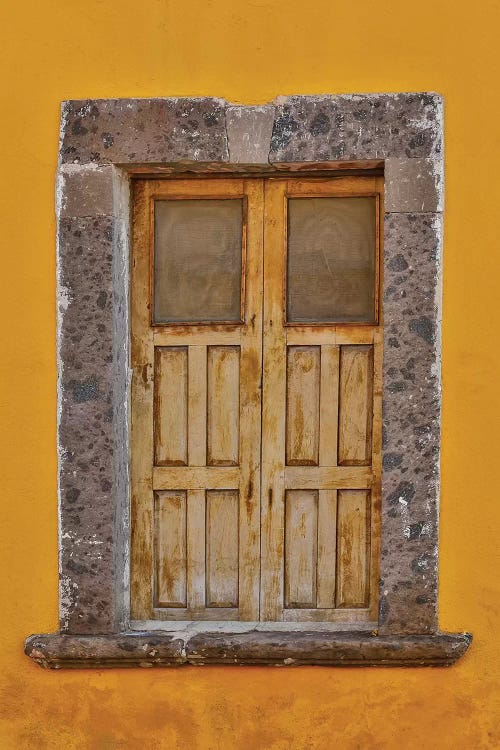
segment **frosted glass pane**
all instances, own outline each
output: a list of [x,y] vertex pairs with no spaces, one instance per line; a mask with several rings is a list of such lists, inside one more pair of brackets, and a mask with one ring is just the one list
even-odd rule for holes
[[155,202],[154,299],[154,323],[217,321],[239,321],[241,314],[242,229],[243,204],[241,199],[215,200],[159,200]]
[[376,199],[371,197],[323,198],[291,198],[288,202],[287,303],[287,321],[294,322],[374,322],[375,313],[376,231]]

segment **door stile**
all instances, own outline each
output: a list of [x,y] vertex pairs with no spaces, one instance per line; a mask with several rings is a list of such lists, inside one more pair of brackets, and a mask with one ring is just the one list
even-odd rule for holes
[[286,233],[283,182],[271,179],[266,182],[265,192],[264,241],[264,266],[263,391],[262,422],[263,443],[262,450],[261,554],[261,621],[278,621],[282,619],[284,591],[284,472],[285,418],[286,346],[282,287],[285,270],[285,259],[283,251],[283,237]]
[[[377,222],[377,230],[379,241],[379,258],[377,283],[378,305],[379,310],[378,325],[374,332],[373,417],[372,444],[372,467],[373,477],[370,508],[371,512],[371,540],[370,559],[371,563],[369,585],[371,594],[370,599],[370,619],[374,622],[378,622],[379,610],[379,591],[381,540],[382,469],[383,397],[383,352],[384,310],[380,300],[380,294],[384,284],[383,271],[384,265],[382,261],[384,254],[384,234]],[[378,178],[377,183],[380,199],[380,207],[378,217],[379,223],[384,214],[384,199],[383,178]]]
[[153,209],[150,198],[150,183],[141,181],[134,184],[133,219],[133,256],[131,264],[131,355],[132,365],[131,398],[132,407],[131,418],[131,569],[131,618],[137,620],[146,619],[151,616],[154,579],[153,570],[154,503],[152,466],[154,450],[153,436],[154,356],[153,330],[150,326],[150,306],[141,302],[150,299],[150,244],[152,233]]
[[240,411],[240,485],[239,523],[240,535],[239,584],[239,620],[259,621],[260,566],[261,447],[262,433],[261,426],[262,330],[263,276],[263,240],[264,182],[260,179],[250,179],[243,182],[249,208],[247,218],[246,305],[245,324],[241,332]]

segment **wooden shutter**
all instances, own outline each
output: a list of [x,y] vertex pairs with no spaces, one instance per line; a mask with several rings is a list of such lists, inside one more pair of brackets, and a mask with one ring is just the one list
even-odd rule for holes
[[[259,180],[194,180],[136,181],[134,195],[134,247],[131,290],[132,326],[132,558],[131,609],[133,619],[204,620],[257,620],[259,616],[260,532],[260,497],[262,266],[263,181]],[[239,251],[241,307],[235,305],[234,274],[225,255],[217,256],[219,241]],[[177,257],[167,270],[170,287],[153,290],[163,266],[158,246],[165,242]],[[186,260],[183,236],[190,233],[189,218],[194,215],[193,244],[202,254]],[[233,205],[241,214],[241,237],[235,239],[229,220]],[[204,304],[213,321],[202,322],[196,305],[208,294]],[[217,321],[218,310],[242,320]],[[213,250],[213,260],[203,269],[203,263]],[[191,315],[195,320],[167,320]]]
[[[132,563],[131,604],[133,620],[234,620],[366,622],[376,620],[381,466],[381,394],[382,314],[378,293],[383,180],[374,176],[336,179],[287,179],[137,180],[134,193],[134,239],[131,294],[132,322]],[[235,285],[237,263],[242,270],[238,290]],[[241,228],[234,222],[240,210]],[[158,255],[168,245],[169,256]]]
[[[332,180],[267,180],[265,193],[264,312],[262,491],[262,554],[261,619],[275,621],[360,621],[377,620],[378,530],[381,471],[381,313],[378,297],[379,218],[382,187],[381,178],[355,178]],[[290,218],[287,214],[290,199],[370,198],[373,205],[374,237],[373,298],[364,275],[360,283],[354,277],[353,287],[368,296],[369,322],[342,322],[314,320],[314,310],[303,307],[300,287],[309,275],[311,286],[308,299],[317,305],[318,315],[328,318],[329,297],[322,299],[323,277],[331,271],[326,256],[328,230],[349,244],[351,228],[341,227],[341,218],[333,216],[329,223],[320,215],[321,203],[313,206],[311,226],[296,241],[311,244],[311,234],[319,233],[314,245],[320,260],[304,246],[305,266],[298,265],[299,280],[290,278],[296,267],[287,255],[290,251]],[[338,306],[333,315],[358,318],[365,314],[352,295],[344,298],[341,288]],[[287,310],[294,310],[287,286],[297,290],[297,317],[308,315],[309,322],[287,322]],[[348,266],[359,245],[347,248],[348,275],[359,275],[359,269]],[[351,213],[342,204],[342,215]]]

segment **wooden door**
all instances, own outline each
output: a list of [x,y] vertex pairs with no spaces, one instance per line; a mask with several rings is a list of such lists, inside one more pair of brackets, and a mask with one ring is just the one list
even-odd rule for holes
[[340,621],[360,623],[376,620],[381,462],[381,311],[378,297],[382,180],[374,176],[336,179],[282,179],[140,180],[135,184],[133,265],[131,290],[133,379],[131,428],[132,540],[131,612],[134,620],[193,620]]
[[277,621],[340,621],[359,622],[377,620],[378,532],[381,473],[381,364],[382,348],[381,311],[378,297],[380,242],[379,222],[383,184],[381,178],[356,177],[330,180],[268,179],[265,192],[264,317],[262,468],[261,620]]
[[260,491],[263,184],[261,180],[194,180],[138,181],[135,186],[133,219],[134,241],[131,287],[133,376],[131,432],[132,540],[131,615],[135,620],[258,620],[259,614],[260,534]]

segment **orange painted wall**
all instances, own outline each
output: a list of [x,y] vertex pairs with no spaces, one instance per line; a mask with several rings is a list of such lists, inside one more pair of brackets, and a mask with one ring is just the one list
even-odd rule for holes
[[[270,749],[413,750],[476,750],[500,747],[500,639],[497,632],[500,603],[500,489],[497,476],[500,409],[499,283],[500,271],[499,218],[500,214],[498,0],[422,0],[412,3],[396,0],[286,0],[87,0],[4,2],[1,10],[1,191],[0,264],[1,345],[0,544],[1,567],[0,682],[0,749],[183,750]],[[55,271],[54,178],[57,158],[59,102],[66,98],[213,94],[248,103],[267,101],[279,93],[331,93],[434,90],[446,96],[446,174],[447,200],[444,283],[444,387],[441,542],[441,627],[448,630],[472,629],[476,639],[469,653],[455,668],[443,670],[338,670],[327,668],[188,668],[152,671],[46,672],[33,665],[21,652],[25,635],[57,628],[56,454],[55,449]]]

